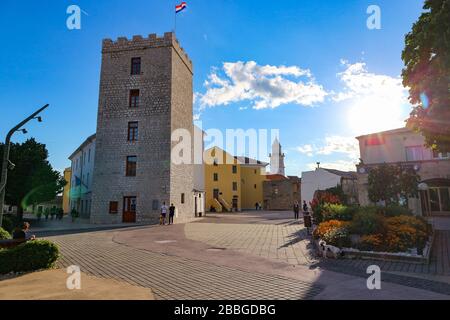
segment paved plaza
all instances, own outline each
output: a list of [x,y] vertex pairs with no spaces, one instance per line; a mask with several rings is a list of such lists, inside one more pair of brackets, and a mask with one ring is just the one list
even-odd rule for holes
[[450,299],[450,280],[442,268],[400,266],[396,264],[375,262],[382,267],[382,290],[367,290],[365,266],[373,262],[356,260],[321,260],[315,257],[302,224],[292,220],[290,212],[250,212],[237,214],[215,214],[193,223],[167,226],[142,226],[111,230],[55,235],[47,237],[60,246],[62,254],[59,266],[79,265],[84,272],[95,276],[123,281],[152,290],[156,299],[444,299]]
[[213,246],[235,250],[266,258],[278,260],[293,264],[314,266],[326,264],[345,268],[366,270],[367,266],[374,264],[378,265],[385,272],[402,272],[423,275],[450,276],[450,230],[437,230],[435,234],[433,251],[428,265],[408,263],[368,260],[345,260],[347,259],[321,261],[315,257],[314,249],[310,241],[311,237],[307,235],[301,217],[299,221],[293,220],[290,212],[250,212],[237,215],[211,215],[199,223],[193,223],[185,226],[186,238],[207,243]]

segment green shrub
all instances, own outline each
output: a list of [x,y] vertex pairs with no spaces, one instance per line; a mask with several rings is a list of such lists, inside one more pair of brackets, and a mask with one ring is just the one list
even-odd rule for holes
[[385,233],[384,217],[380,214],[368,211],[358,211],[354,216],[349,229],[351,233],[362,235],[381,234]]
[[3,218],[2,225],[1,227],[8,232],[12,232],[14,228],[14,225],[12,221],[9,217],[5,216]]
[[357,245],[357,249],[364,251],[380,251],[384,249],[384,235],[382,234],[377,234],[373,235],[363,235]]
[[357,209],[356,207],[350,207],[339,204],[325,204],[322,208],[322,212],[323,221],[335,220],[348,221],[352,220],[353,216],[355,213]]
[[5,274],[13,271],[18,272],[31,271],[35,270],[52,268],[59,257],[59,248],[53,243],[46,240],[32,240],[11,249],[0,250],[0,274]]
[[318,204],[312,207],[312,215],[315,224],[319,224],[319,223],[323,222],[323,213],[322,215],[323,204]]
[[8,239],[12,238],[11,237],[10,233],[2,228],[0,228],[0,240]]
[[10,233],[11,233],[14,231],[15,227],[19,225],[20,223],[19,218],[15,215],[6,215],[8,216],[3,216],[2,226],[1,226],[2,228]]
[[384,216],[389,217],[404,216],[408,216],[412,215],[412,212],[407,208],[403,206],[397,205],[390,205],[388,206],[381,209],[381,210]]
[[347,247],[351,247],[351,241],[347,228],[334,228],[324,234],[323,240],[325,240],[328,245],[332,245],[337,247],[340,248]]

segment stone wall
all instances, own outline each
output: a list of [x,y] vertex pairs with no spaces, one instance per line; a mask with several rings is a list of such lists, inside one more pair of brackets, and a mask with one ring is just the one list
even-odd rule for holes
[[[121,37],[115,42],[108,39],[103,41],[97,128],[97,135],[91,218],[92,223],[122,223],[123,196],[136,196],[136,218],[137,222],[158,220],[159,208],[164,200],[168,206],[172,200],[179,209],[179,217],[186,217],[189,213],[188,207],[192,205],[192,170],[188,167],[181,169],[171,166],[171,130],[179,126],[185,126],[192,131],[192,64],[187,56],[179,46],[172,33],[165,33],[161,39],[151,34],[148,39],[135,35],[131,41]],[[126,177],[126,156],[137,156],[137,173],[135,177]],[[127,142],[128,121],[138,121],[138,142]],[[135,89],[140,89],[139,107],[129,108],[129,91]],[[141,57],[141,74],[131,76],[131,59],[135,57]],[[109,214],[109,201],[117,201],[119,210],[117,214]],[[181,191],[185,192],[186,205],[180,206]]]
[[300,190],[301,186],[300,179],[296,177],[289,177],[288,179],[280,180],[264,181],[263,184],[264,210],[293,210],[293,205],[296,200],[301,206],[301,201]]
[[[176,222],[185,222],[194,218],[194,162],[194,141],[193,114],[192,116],[193,101],[192,64],[187,64],[182,53],[175,47],[172,48],[172,70],[171,93],[171,129],[173,133],[176,130],[180,129],[189,134],[190,141],[184,141],[189,148],[190,159],[189,163],[180,164],[176,164],[172,161],[170,167],[170,202],[174,204],[176,208]],[[178,137],[176,140],[172,142],[172,147],[178,143]],[[181,195],[184,194],[184,203],[181,203]]]

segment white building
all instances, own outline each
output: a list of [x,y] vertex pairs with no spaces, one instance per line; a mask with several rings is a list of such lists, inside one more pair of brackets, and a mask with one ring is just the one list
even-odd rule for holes
[[356,172],[348,172],[331,169],[321,168],[317,168],[313,171],[302,172],[301,181],[301,197],[302,201],[305,200],[308,205],[313,199],[316,191],[323,191],[330,188],[341,186],[344,192],[347,196],[347,201],[350,203],[357,203],[357,182]]
[[198,127],[194,125],[194,206],[193,210],[196,217],[205,215],[205,178],[203,157],[204,147],[204,137],[206,134],[203,130]]
[[81,218],[89,218],[91,211],[92,182],[94,166],[96,136],[94,133],[84,141],[72,154],[69,158],[71,161],[71,167],[72,173],[71,177],[70,204],[70,209],[76,209],[79,213]]

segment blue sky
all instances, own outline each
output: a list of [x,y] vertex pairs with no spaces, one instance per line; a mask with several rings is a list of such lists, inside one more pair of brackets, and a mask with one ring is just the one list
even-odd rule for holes
[[[401,59],[404,37],[422,11],[423,0],[267,1],[220,0],[190,0],[187,9],[177,16],[177,36],[194,63],[195,114],[202,122],[203,128],[279,129],[281,142],[286,153],[287,174],[298,175],[320,161],[325,166],[350,170],[358,157],[355,135],[399,127],[412,107],[406,102],[407,92],[402,88],[399,76],[403,65]],[[50,108],[43,114],[44,122],[27,124],[28,135],[15,134],[14,142],[33,136],[48,146],[51,164],[59,170],[70,165],[67,157],[86,137],[95,132],[96,122],[102,39],[156,33],[160,35],[173,29],[175,1],[139,0],[119,0],[25,1],[3,0],[0,15],[2,46],[0,53],[0,136],[4,137],[9,128],[43,104],[50,103]],[[66,26],[66,8],[73,3],[83,10],[80,30],[68,30]],[[367,6],[377,4],[381,10],[381,30],[369,30],[366,25]]]

